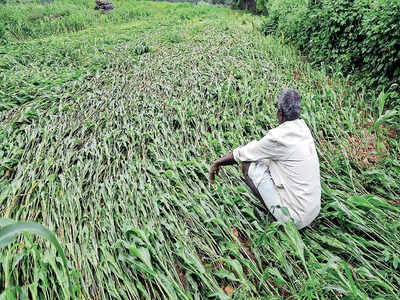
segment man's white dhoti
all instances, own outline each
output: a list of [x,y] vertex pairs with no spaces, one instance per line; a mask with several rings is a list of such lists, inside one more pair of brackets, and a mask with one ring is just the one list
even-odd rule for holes
[[300,227],[300,221],[293,212],[290,212],[291,209],[282,201],[272,180],[269,170],[269,165],[270,161],[266,159],[261,161],[255,162],[250,163],[248,171],[248,175],[254,184],[256,188],[260,194],[266,206],[273,216],[279,221],[283,223],[292,220],[297,227]]

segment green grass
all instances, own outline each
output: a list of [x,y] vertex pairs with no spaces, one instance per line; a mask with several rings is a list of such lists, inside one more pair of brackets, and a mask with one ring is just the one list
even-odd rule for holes
[[[75,0],[44,7],[36,5],[5,7],[11,12],[18,8],[15,18],[30,29],[6,29],[6,42],[0,49],[0,212],[2,218],[39,222],[55,233],[67,258],[76,297],[96,299],[183,299],[226,298],[231,286],[233,299],[275,298],[334,299],[346,296],[350,299],[398,299],[400,282],[399,258],[400,230],[399,214],[400,176],[398,125],[391,114],[384,116],[384,94],[378,99],[369,99],[366,93],[358,93],[340,76],[329,77],[324,70],[315,70],[293,50],[272,37],[263,37],[257,29],[259,18],[227,9],[185,4],[115,1],[116,10],[105,16],[97,15],[90,2]],[[238,167],[225,167],[214,186],[208,184],[208,169],[212,161],[236,147],[262,135],[277,124],[273,101],[284,87],[295,87],[303,97],[302,117],[310,127],[315,137],[321,164],[322,190],[322,212],[312,227],[299,232],[291,226],[277,224],[241,181]],[[0,254],[0,291],[44,299],[68,298],[67,279],[61,261],[49,242],[26,236]],[[46,15],[70,9],[71,15],[57,19],[57,26],[44,16],[41,22],[24,23],[33,11]],[[76,11],[82,23],[77,27],[69,24]],[[1,8],[1,18],[12,18],[6,12]],[[381,155],[373,155],[379,141]],[[142,17],[127,18],[131,13]]]

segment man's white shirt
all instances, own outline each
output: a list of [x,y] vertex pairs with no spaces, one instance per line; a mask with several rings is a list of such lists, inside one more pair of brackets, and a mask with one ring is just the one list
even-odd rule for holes
[[[234,159],[239,163],[244,162],[263,162],[268,166],[271,177],[279,195],[282,206],[286,206],[290,214],[296,221],[296,225],[300,228],[307,226],[312,222],[319,213],[321,205],[321,191],[319,161],[315,147],[314,141],[310,131],[304,121],[300,119],[290,121],[286,121],[276,128],[269,130],[267,134],[259,141],[255,140],[244,146],[236,148],[233,152]],[[262,174],[256,178],[252,178],[255,185],[257,187],[262,178]]]

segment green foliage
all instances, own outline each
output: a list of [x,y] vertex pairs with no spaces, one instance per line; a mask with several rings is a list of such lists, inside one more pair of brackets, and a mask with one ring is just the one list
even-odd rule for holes
[[6,43],[7,41],[5,36],[6,28],[4,24],[0,24],[0,45]]
[[[71,11],[65,18],[44,19],[40,22],[30,22],[29,17],[39,6],[9,6],[7,11],[22,10],[13,17],[17,23],[26,22],[31,35],[19,34],[19,28],[6,30],[10,41],[0,48],[0,217],[43,223],[56,233],[65,254],[73,285],[87,299],[275,299],[398,298],[400,278],[398,246],[400,242],[399,206],[400,188],[399,160],[400,148],[398,110],[384,111],[390,93],[384,92],[376,99],[364,90],[358,91],[339,74],[328,75],[324,68],[312,68],[293,48],[282,45],[282,37],[264,36],[254,29],[262,18],[242,12],[205,5],[158,2],[112,1],[118,8],[109,14],[88,17],[87,23],[72,21],[75,10],[84,15],[95,14],[93,3],[79,0],[65,1],[50,14]],[[231,166],[222,169],[214,187],[208,184],[208,170],[213,160],[252,140],[257,139],[277,124],[274,100],[284,86],[296,88],[303,97],[302,117],[312,130],[321,164],[322,189],[322,211],[312,226],[299,232],[293,226],[276,222],[242,182],[240,168]],[[47,240],[26,235],[1,254],[0,274],[7,274],[8,282],[33,299],[63,299],[69,284],[60,257]],[[366,143],[371,147],[366,154],[359,150]],[[57,33],[52,22],[59,22],[61,30]],[[2,276],[0,290],[6,288]]]
[[[231,5],[234,8],[248,10],[253,11],[257,11],[258,7],[258,1],[254,0],[232,0]],[[264,1],[268,1],[266,0],[261,0]]]
[[273,32],[284,34],[285,38],[305,52],[317,64],[324,63],[337,64],[344,73],[355,73],[355,80],[361,79],[364,86],[380,86],[388,89],[395,83],[399,84],[400,68],[400,58],[398,54],[400,50],[400,32],[397,27],[400,22],[400,2],[396,0],[332,0],[324,1],[270,0],[267,7],[268,15],[261,28],[264,33],[269,34]]
[[152,12],[141,5],[137,5],[137,1],[113,1],[116,9],[106,14],[102,13],[102,11],[93,9],[95,1],[89,0],[80,0],[78,1],[56,1],[50,5],[41,5],[34,3],[21,4],[18,9],[15,9],[15,4],[6,4],[1,6],[0,13],[0,19],[6,30],[5,35],[10,40],[17,40],[44,37],[53,34],[57,34],[69,32],[77,32],[89,28],[94,25],[105,24],[111,24],[115,22],[124,23],[133,20],[146,19]]
[[[38,235],[47,240],[56,248],[58,254],[62,260],[63,272],[60,272],[55,261],[51,263],[45,258],[40,259],[39,251],[29,238],[25,237],[27,245],[23,244],[16,244],[8,249],[8,252],[1,252],[5,255],[0,255],[0,262],[2,262],[0,269],[4,274],[0,278],[4,278],[4,282],[0,279],[0,286],[4,287],[2,292],[0,298],[14,299],[27,298],[28,293],[26,289],[22,288],[18,285],[18,281],[29,280],[33,276],[33,282],[29,284],[25,281],[23,287],[29,287],[29,293],[34,297],[43,292],[52,287],[47,282],[43,280],[48,275],[49,269],[45,261],[52,267],[54,271],[58,273],[59,279],[66,278],[65,286],[60,282],[62,293],[57,296],[66,299],[73,299],[77,298],[72,286],[66,258],[63,250],[57,239],[53,233],[43,226],[37,223],[31,222],[17,222],[7,219],[0,219],[0,249],[6,248],[16,237],[22,233],[30,233]],[[28,276],[23,276],[26,274],[12,274],[18,271],[12,269],[17,269],[17,265],[22,265],[25,257],[29,259],[32,253],[34,258],[34,263],[40,265],[36,270],[36,274],[28,274]],[[17,284],[13,284],[12,279],[22,276],[17,282]],[[14,254],[19,246],[17,255]],[[42,279],[42,283],[40,283],[40,276]]]
[[361,35],[362,39],[361,48],[361,54],[363,58],[362,65],[362,71],[372,74],[372,83],[377,84],[395,83],[400,84],[399,80],[400,76],[400,32],[399,28],[400,20],[400,1],[394,0],[376,0],[370,2],[362,12],[363,16],[361,23]]
[[134,48],[134,54],[139,55],[141,55],[147,53],[151,51],[151,47],[145,42],[147,41],[138,41]]
[[257,1],[256,2],[256,8],[257,12],[259,12],[265,15],[269,14],[268,13],[267,7],[268,1],[269,0],[259,0]]

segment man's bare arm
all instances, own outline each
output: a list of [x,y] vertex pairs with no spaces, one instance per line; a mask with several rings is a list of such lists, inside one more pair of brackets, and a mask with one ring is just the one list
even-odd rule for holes
[[210,183],[213,184],[215,180],[215,175],[218,174],[219,169],[221,166],[237,164],[233,156],[233,152],[232,152],[228,154],[215,161],[214,162],[210,169]]

